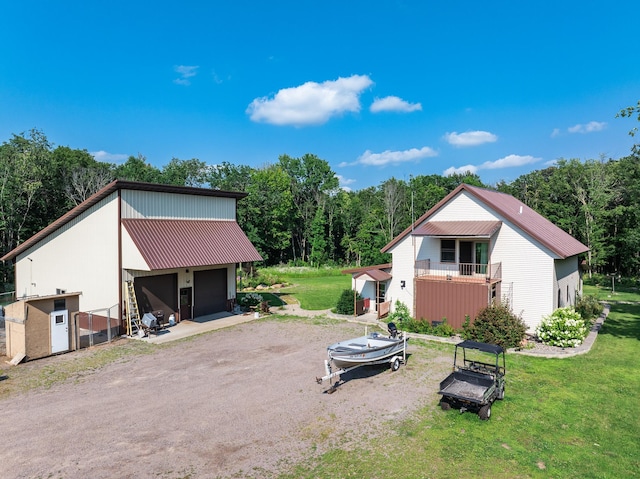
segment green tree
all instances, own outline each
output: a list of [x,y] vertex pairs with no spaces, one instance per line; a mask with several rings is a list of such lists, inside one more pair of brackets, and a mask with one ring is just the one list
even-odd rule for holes
[[[48,166],[51,155],[51,146],[45,135],[38,130],[34,129],[27,133],[13,136],[8,142],[3,143],[0,147],[0,246],[4,255],[36,232],[37,228],[46,226],[48,218],[44,217],[35,208],[38,198],[42,190],[43,176]],[[2,265],[2,284],[12,282],[12,269],[10,265]]]
[[293,198],[289,188],[290,180],[288,176],[279,165],[271,165],[252,171],[251,180],[247,187],[248,196],[239,203],[244,203],[244,210],[246,214],[243,227],[249,238],[261,254],[267,264],[273,264],[284,261],[291,246],[291,237],[289,231],[288,224],[294,211]]
[[328,246],[327,237],[327,224],[325,216],[324,208],[318,208],[317,210],[311,226],[311,250],[309,258],[311,265],[316,266],[320,266],[325,263],[328,257],[327,250]]
[[335,193],[339,185],[338,179],[327,162],[312,154],[306,154],[299,158],[294,158],[287,155],[280,156],[279,164],[290,177],[290,190],[292,194],[296,212],[290,224],[290,232],[293,238],[294,252],[294,260],[307,261],[310,251],[311,225],[316,214],[317,208],[321,206],[329,194]]
[[147,162],[145,157],[140,154],[137,156],[130,156],[124,164],[116,166],[114,170],[114,175],[117,179],[153,183],[162,183],[162,174],[160,170]]
[[162,183],[180,186],[199,187],[203,187],[208,183],[209,175],[209,167],[203,162],[197,159],[181,160],[173,157],[170,162],[163,167],[159,178]]

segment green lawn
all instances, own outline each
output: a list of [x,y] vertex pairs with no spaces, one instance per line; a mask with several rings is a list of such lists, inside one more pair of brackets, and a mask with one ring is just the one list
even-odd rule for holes
[[604,285],[591,285],[585,284],[583,288],[585,295],[591,295],[602,301],[640,301],[640,295],[637,287],[618,283],[615,284],[615,290],[611,282]]
[[292,285],[281,290],[283,294],[294,296],[300,304],[303,309],[312,310],[324,310],[334,308],[343,290],[351,288],[351,275],[347,275],[340,273],[340,269],[331,269],[324,268],[320,269],[278,269],[277,276]]
[[[280,478],[446,478],[469,477],[516,478],[603,478],[640,477],[640,408],[637,403],[640,392],[640,305],[614,304],[594,346],[588,354],[564,359],[545,359],[512,354],[507,357],[507,386],[505,399],[496,403],[490,421],[482,422],[472,413],[444,412],[434,406],[438,399],[436,392],[425,400],[425,406],[418,418],[401,424],[390,423],[389,438],[374,440],[364,439],[356,450],[333,449],[325,453],[317,460],[297,466],[292,473],[284,474]],[[421,347],[412,346],[412,354],[421,354]],[[425,344],[423,348],[442,347]]]

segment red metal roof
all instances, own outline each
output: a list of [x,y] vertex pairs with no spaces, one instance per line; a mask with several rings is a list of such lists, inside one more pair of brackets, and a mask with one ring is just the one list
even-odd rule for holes
[[391,279],[392,275],[384,271],[377,269],[370,269],[353,275],[353,279],[359,278],[363,276],[368,276],[375,281],[385,281]]
[[235,221],[144,219],[123,219],[122,223],[131,237],[150,269],[155,270],[226,264],[242,262],[261,261],[261,256]]
[[362,267],[346,269],[341,271],[344,274],[351,274],[360,272],[364,272],[372,269],[383,270],[391,270],[392,266],[392,263],[385,263],[387,264],[373,265]]
[[422,216],[414,223],[397,236],[380,251],[387,252],[400,241],[423,223],[456,196],[464,191],[474,197],[492,210],[505,221],[508,221],[546,247],[561,258],[567,258],[588,251],[589,248],[544,217],[511,195],[469,185],[461,184]]
[[502,221],[433,221],[422,225],[414,230],[412,234],[416,236],[458,237],[475,237],[490,238],[494,233],[498,231],[502,224]]

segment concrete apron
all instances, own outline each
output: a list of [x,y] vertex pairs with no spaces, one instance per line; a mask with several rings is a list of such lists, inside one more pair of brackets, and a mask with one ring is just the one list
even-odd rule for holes
[[176,340],[210,331],[219,329],[251,321],[257,319],[254,313],[235,314],[227,312],[222,312],[196,318],[192,320],[184,320],[171,326],[167,326],[156,333],[153,332],[142,338],[135,336],[133,338],[155,344],[159,344]]

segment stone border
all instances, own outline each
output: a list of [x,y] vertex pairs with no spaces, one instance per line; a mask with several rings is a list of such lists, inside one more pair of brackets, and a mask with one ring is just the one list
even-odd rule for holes
[[571,357],[589,352],[595,341],[600,330],[610,311],[610,304],[604,304],[603,311],[594,323],[589,333],[583,342],[578,346],[574,348],[564,348],[553,346],[546,346],[537,351],[535,348],[529,350],[513,348],[508,350],[508,352],[524,355],[549,358],[562,358]]

